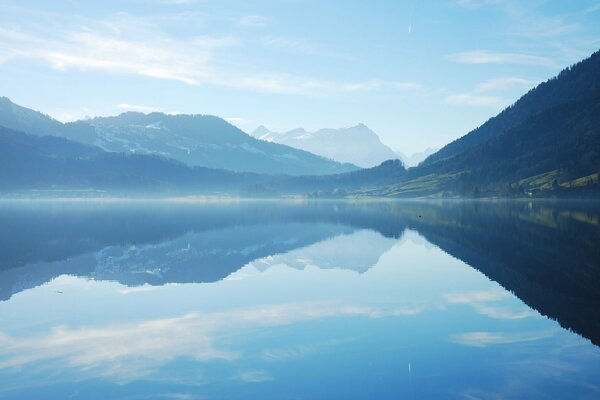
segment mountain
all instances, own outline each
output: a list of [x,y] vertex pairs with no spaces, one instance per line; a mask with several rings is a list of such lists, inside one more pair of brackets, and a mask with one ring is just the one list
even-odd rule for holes
[[436,152],[440,149],[428,148],[424,150],[419,152],[413,153],[409,156],[399,151],[396,152],[406,167],[411,167],[418,166],[422,162],[428,157]]
[[298,175],[309,174],[319,175],[345,172],[358,169],[353,165],[338,163],[313,154],[283,145],[261,141],[248,135],[221,118],[203,115],[168,115],[161,113],[146,114],[129,112],[113,117],[96,118],[63,124],[41,113],[16,105],[4,97],[0,99],[0,125],[15,130],[41,136],[49,135],[62,137],[98,147],[106,151],[139,154],[151,154],[173,159],[193,167],[199,166],[245,172]]
[[[600,345],[600,270],[597,266],[600,258],[600,203],[576,201],[546,202],[473,202],[469,201],[421,202],[378,201],[374,202],[327,201],[317,202],[244,202],[208,202],[200,204],[159,202],[125,203],[99,206],[93,203],[84,204],[4,202],[0,212],[0,301],[65,274],[114,281],[133,286],[144,284],[161,285],[171,282],[211,282],[223,279],[249,262],[263,270],[277,262],[282,262],[301,269],[308,263],[327,268],[345,266],[363,272],[409,228],[452,256],[468,264],[516,295],[527,305]],[[358,250],[373,247],[362,255]]]
[[370,195],[397,196],[540,196],[584,196],[600,194],[600,52],[596,52],[592,56],[561,72],[558,76],[543,83],[525,95],[515,103],[477,129],[445,147],[425,160],[422,164],[409,170],[401,181],[380,190],[372,191]]
[[406,169],[399,159],[384,161],[378,166],[345,173],[322,176],[310,176],[276,177],[247,185],[241,195],[253,197],[257,196],[264,197],[299,195],[311,197],[343,197],[350,195],[368,193],[373,190],[393,184],[404,179],[407,173]]
[[550,110],[557,109],[564,105],[590,101],[597,98],[600,88],[600,51],[593,54],[589,58],[561,71],[559,75],[542,83],[523,96],[519,100],[496,116],[490,119],[481,126],[462,137],[445,146],[440,150],[426,159],[425,164],[432,164],[441,160],[450,158],[475,147],[494,137],[502,135],[510,130],[527,123],[527,121],[539,114]]
[[465,262],[519,297],[522,301],[542,314],[558,321],[560,325],[581,335],[600,346],[600,290],[600,270],[597,263],[600,258],[600,225],[600,210],[597,202],[571,201],[549,202],[407,202],[401,206],[405,212],[408,226],[448,254]]
[[317,175],[301,176],[274,175],[234,172],[226,170],[201,167],[190,167],[177,161],[153,155],[107,152],[98,147],[86,145],[60,137],[31,135],[0,127],[0,157],[3,167],[0,171],[0,192],[51,195],[65,193],[73,195],[77,192],[105,192],[114,195],[140,195],[223,194],[267,197],[294,194],[301,194],[313,196],[342,196],[349,190],[360,190],[391,184],[407,173],[400,160],[386,161],[377,167],[338,174],[322,176]]
[[396,244],[396,239],[383,237],[378,233],[371,230],[360,230],[350,233],[342,234],[310,245],[279,254],[274,254],[254,261],[250,264],[261,271],[278,265],[282,265],[301,270],[311,267],[317,267],[321,269],[330,269],[341,268],[361,273],[366,272],[377,263],[383,254]]
[[353,127],[337,129],[323,129],[313,132],[309,132],[301,128],[282,133],[271,132],[263,126],[258,127],[251,135],[264,141],[278,143],[307,151],[343,163],[350,163],[365,168],[374,167],[387,160],[399,158],[397,154],[390,148],[382,143],[376,133],[363,124],[359,124]]
[[48,135],[63,136],[63,124],[47,115],[41,113],[18,105],[13,103],[6,97],[0,97],[0,125],[18,131],[27,132],[36,135],[44,136]]
[[53,136],[37,136],[11,130],[0,126],[0,157],[2,164],[0,171],[0,192],[11,193],[36,190],[57,192],[63,190],[91,190],[125,194],[135,193],[172,194],[182,193],[195,194],[222,192],[237,193],[242,186],[267,180],[267,176],[248,173],[235,173],[230,171],[188,166],[178,162],[156,156],[105,152],[97,147],[84,145],[67,139]]
[[[367,270],[392,244],[403,223],[401,218],[391,218],[384,203],[372,204],[317,202],[312,203],[279,201],[178,203],[149,201],[137,203],[122,203],[99,207],[97,203],[81,203],[77,205],[61,203],[38,203],[35,207],[22,202],[5,202],[0,208],[0,269],[0,302],[23,290],[40,285],[64,274],[86,277],[90,279],[117,281],[132,286],[144,284],[161,285],[169,283],[212,282],[220,280],[255,260],[268,260],[270,256],[293,254],[295,249],[309,249],[313,259],[329,263],[325,266],[345,268],[349,255],[338,246],[352,246],[351,253],[356,257],[350,265],[360,271]],[[361,255],[356,244],[362,237],[378,248]],[[311,245],[337,237],[345,239],[328,243],[330,248],[316,248]],[[380,226],[388,240],[370,231],[374,224]],[[360,237],[348,236],[360,229]]]
[[3,167],[0,171],[0,193],[37,193],[41,195],[68,193],[72,194],[76,191],[97,191],[120,195],[161,195],[226,193],[232,195],[258,196],[263,197],[299,194],[314,196],[343,196],[350,190],[361,190],[388,185],[399,180],[407,172],[399,160],[386,161],[377,167],[339,174],[327,175],[293,176],[244,173],[201,167],[190,167],[180,162],[152,155],[106,152],[98,147],[85,145],[60,137],[31,135],[11,130],[0,126],[0,157]]

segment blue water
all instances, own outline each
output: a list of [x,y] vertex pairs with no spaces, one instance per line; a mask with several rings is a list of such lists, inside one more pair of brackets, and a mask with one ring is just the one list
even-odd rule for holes
[[112,202],[61,203],[57,202],[2,203],[0,212],[0,397],[14,399],[193,399],[216,398],[223,399],[504,398],[600,398],[599,295],[600,259],[596,248],[600,234],[597,206],[584,203],[515,203],[289,202],[251,201],[222,203]]

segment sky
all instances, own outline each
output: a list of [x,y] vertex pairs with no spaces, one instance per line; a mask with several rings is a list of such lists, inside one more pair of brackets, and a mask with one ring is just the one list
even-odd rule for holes
[[374,130],[387,145],[406,154],[439,147],[469,132],[505,108],[534,86],[600,49],[600,1],[428,0],[423,1],[285,0],[151,0],[57,1],[0,0],[0,96],[6,96],[18,104],[44,112],[61,121],[132,111],[219,115],[248,133],[261,124],[274,131],[349,127],[362,122]]

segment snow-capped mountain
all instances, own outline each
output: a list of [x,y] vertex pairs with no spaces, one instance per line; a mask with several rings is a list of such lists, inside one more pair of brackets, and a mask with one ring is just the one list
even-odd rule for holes
[[403,162],[406,167],[411,167],[416,166],[423,161],[428,157],[438,151],[438,149],[432,148],[428,148],[422,151],[414,153],[409,156],[399,151],[397,153]]
[[376,166],[387,160],[398,158],[398,154],[381,142],[377,134],[362,123],[352,127],[337,129],[323,129],[313,132],[309,132],[302,128],[295,129],[284,133],[273,132],[262,126],[258,127],[251,135],[264,141],[283,144],[326,157],[339,162],[350,163],[365,168]]
[[273,255],[253,261],[251,265],[260,270],[264,270],[277,265],[285,265],[292,268],[303,269],[310,267],[317,267],[321,269],[331,269],[335,268],[353,270],[359,273],[364,273],[376,264],[382,255],[386,252],[396,243],[396,239],[383,237],[380,233],[365,229],[349,233],[342,234],[335,237],[284,253]]
[[358,169],[354,165],[342,164],[308,152],[280,144],[261,141],[247,134],[219,117],[204,115],[169,115],[161,113],[146,114],[135,112],[128,112],[112,117],[95,118],[64,124],[43,114],[12,103],[8,98],[0,98],[0,126],[40,136],[50,135],[63,137],[89,145],[93,145],[110,152],[145,154],[157,155],[179,161],[191,166],[198,166],[244,172],[298,175],[320,175],[346,172]]

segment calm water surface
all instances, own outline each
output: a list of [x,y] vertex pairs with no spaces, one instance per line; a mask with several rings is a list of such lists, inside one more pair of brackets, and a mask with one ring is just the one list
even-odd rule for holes
[[1,203],[0,212],[0,397],[14,399],[220,399],[505,398],[600,398],[600,207],[590,203],[467,202],[433,203],[373,202],[280,202],[258,201],[220,204],[146,203]]

